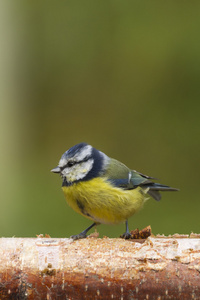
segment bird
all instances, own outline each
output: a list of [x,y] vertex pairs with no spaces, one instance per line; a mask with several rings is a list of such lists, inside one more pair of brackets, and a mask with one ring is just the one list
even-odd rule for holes
[[128,219],[143,207],[143,205],[149,196],[153,198],[158,202],[161,198],[160,191],[177,191],[178,189],[169,186],[154,182],[156,178],[145,175],[129,168],[121,162],[108,156],[90,145],[82,142],[70,148],[62,155],[57,167],[51,170],[51,172],[60,174],[62,178],[62,189],[68,205],[78,213],[94,222],[91,225],[80,233],[70,237],[75,240],[86,238],[89,230],[96,225],[103,224],[112,224],[125,223],[126,231],[120,236],[125,239],[132,238],[128,225]]

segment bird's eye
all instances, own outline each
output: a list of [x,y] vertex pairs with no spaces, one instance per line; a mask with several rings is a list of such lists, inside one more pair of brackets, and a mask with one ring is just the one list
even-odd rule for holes
[[67,167],[71,167],[76,163],[74,161],[70,161],[67,163]]

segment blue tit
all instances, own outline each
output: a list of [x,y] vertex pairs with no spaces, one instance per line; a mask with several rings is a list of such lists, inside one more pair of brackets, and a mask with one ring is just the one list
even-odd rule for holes
[[71,236],[74,240],[86,237],[89,230],[94,226],[100,224],[117,224],[122,222],[126,222],[126,232],[121,236],[126,239],[131,237],[128,226],[128,219],[142,208],[149,195],[157,201],[161,199],[160,191],[177,191],[177,189],[168,186],[153,182],[151,177],[130,169],[118,160],[111,158],[102,152],[85,143],[80,143],[67,150],[62,156],[57,167],[50,171],[61,174],[62,180],[62,188],[68,205],[73,208],[76,212],[93,221],[93,224],[79,234]]

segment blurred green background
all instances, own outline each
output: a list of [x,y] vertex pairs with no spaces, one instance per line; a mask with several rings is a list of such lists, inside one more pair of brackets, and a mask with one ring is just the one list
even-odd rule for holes
[[[68,237],[85,229],[91,222],[73,211],[66,204],[61,188],[61,178],[49,172],[58,162],[62,153],[75,144],[84,141],[141,172],[158,178],[161,183],[180,188],[180,193],[163,193],[162,201],[149,200],[142,211],[130,219],[130,229],[143,228],[150,224],[154,233],[165,234],[199,232],[199,221],[200,201],[199,197],[200,129],[200,1],[194,1],[67,1],[7,1],[0,2],[0,70],[1,102],[0,117],[1,143],[0,236],[26,236],[31,237],[41,233],[47,233],[54,237]],[[97,228],[101,236],[117,237],[124,232],[124,223],[116,226],[101,225]]]

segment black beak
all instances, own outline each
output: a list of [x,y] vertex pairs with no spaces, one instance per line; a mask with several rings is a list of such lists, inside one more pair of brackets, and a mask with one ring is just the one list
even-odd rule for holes
[[60,167],[57,167],[53,169],[52,168],[51,172],[56,173],[60,173],[61,171]]

